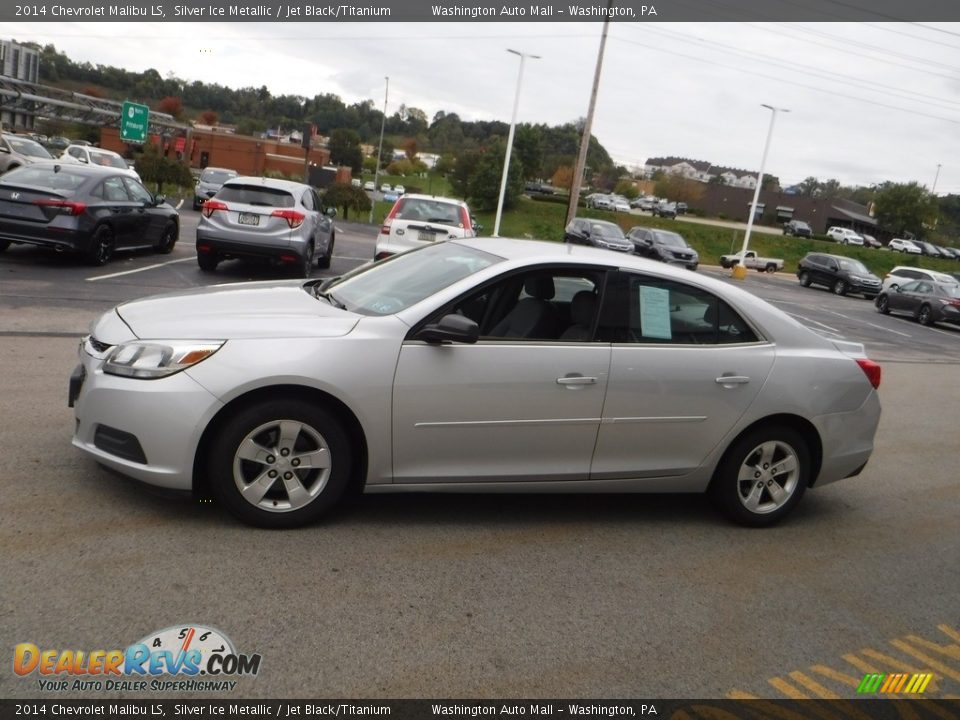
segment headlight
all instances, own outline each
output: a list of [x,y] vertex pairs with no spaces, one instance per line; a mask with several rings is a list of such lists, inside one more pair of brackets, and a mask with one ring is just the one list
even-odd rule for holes
[[155,379],[168,376],[201,362],[217,351],[226,341],[191,341],[149,342],[136,341],[121,344],[112,349],[106,357],[102,368],[105,373],[141,379]]

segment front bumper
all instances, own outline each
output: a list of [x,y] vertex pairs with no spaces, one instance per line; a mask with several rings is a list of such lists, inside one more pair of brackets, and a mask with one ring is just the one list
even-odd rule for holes
[[192,490],[194,460],[202,430],[223,404],[184,371],[156,380],[142,380],[105,374],[101,371],[102,360],[89,353],[86,341],[80,351],[81,364],[70,378],[70,399],[75,410],[76,426],[72,444],[98,462],[124,475],[155,486],[178,490]]

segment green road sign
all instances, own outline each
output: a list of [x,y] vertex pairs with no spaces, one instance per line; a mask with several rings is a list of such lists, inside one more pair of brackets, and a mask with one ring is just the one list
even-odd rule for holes
[[145,105],[125,101],[122,106],[120,125],[121,140],[133,143],[145,143],[149,124],[149,108]]

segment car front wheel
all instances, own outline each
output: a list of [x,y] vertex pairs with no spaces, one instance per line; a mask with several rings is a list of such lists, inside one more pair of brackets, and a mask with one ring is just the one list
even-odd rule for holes
[[740,524],[755,527],[772,525],[787,515],[800,500],[809,482],[810,456],[806,443],[801,435],[790,427],[759,428],[741,437],[730,449],[719,467],[709,491],[714,501],[724,514]]
[[890,314],[889,302],[886,295],[880,295],[876,301],[876,306],[879,312],[883,314]]
[[833,292],[837,295],[841,296],[846,295],[848,288],[847,283],[843,280],[838,279],[833,286]]
[[799,277],[799,281],[802,287],[809,287],[812,281],[810,275],[807,271],[802,271]]
[[350,482],[352,467],[349,437],[336,417],[314,404],[291,399],[278,399],[258,403],[236,413],[223,426],[212,444],[208,460],[212,488],[217,499],[235,516],[246,523],[264,528],[285,528],[302,526],[314,522],[334,507],[344,494]]
[[156,248],[157,253],[166,254],[171,253],[175,246],[178,239],[178,231],[175,222],[168,222],[164,228],[161,238]]

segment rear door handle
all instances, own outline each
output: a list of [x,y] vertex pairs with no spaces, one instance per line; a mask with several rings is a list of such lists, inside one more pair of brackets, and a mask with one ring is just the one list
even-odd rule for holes
[[568,376],[557,378],[557,384],[565,386],[579,386],[596,384],[597,380],[597,377],[592,377],[577,375]]
[[746,376],[741,376],[727,375],[716,378],[715,383],[727,386],[731,386],[745,384],[749,383],[750,378]]

